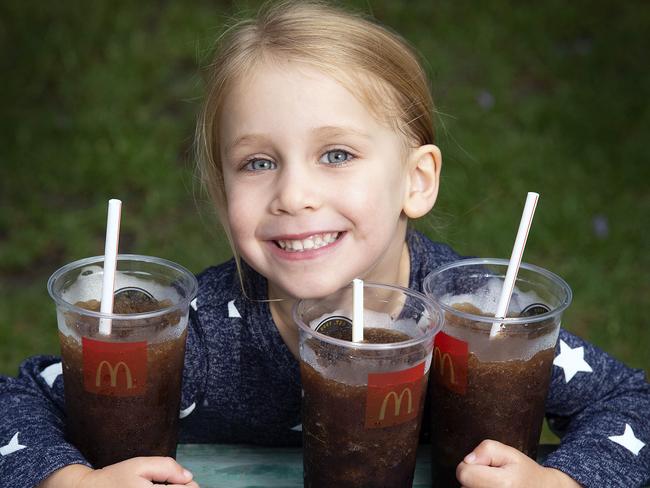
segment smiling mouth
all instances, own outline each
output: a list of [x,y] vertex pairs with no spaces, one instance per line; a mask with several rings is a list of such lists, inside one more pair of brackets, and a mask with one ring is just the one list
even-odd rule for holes
[[318,249],[330,245],[339,239],[343,233],[341,232],[330,232],[332,233],[314,234],[304,239],[296,240],[277,240],[273,241],[277,246],[287,252],[301,252]]

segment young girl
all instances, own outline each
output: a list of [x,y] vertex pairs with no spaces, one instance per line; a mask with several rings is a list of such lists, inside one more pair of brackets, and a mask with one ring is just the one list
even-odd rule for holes
[[[210,69],[207,95],[197,126],[197,147],[201,172],[233,248],[235,259],[199,274],[200,291],[191,314],[182,393],[181,442],[255,443],[269,445],[299,445],[301,387],[297,358],[297,330],[290,316],[296,299],[325,296],[347,285],[355,277],[420,289],[425,276],[439,265],[458,259],[457,253],[407,228],[408,219],[422,217],[433,207],[438,191],[442,155],[433,143],[432,104],[425,75],[412,51],[400,37],[369,20],[319,4],[283,3],[262,12],[256,19],[238,24],[226,33]],[[457,476],[464,486],[637,486],[650,477],[650,450],[645,445],[650,438],[650,391],[642,372],[631,370],[563,330],[547,405],[547,414],[566,434],[560,447],[541,466],[514,449],[490,440],[482,443],[458,466]],[[161,458],[137,458],[94,471],[64,436],[63,377],[47,382],[41,372],[60,361],[52,357],[35,357],[22,364],[19,377],[0,380],[0,479],[5,487],[138,487],[166,481],[173,486],[197,486],[191,475],[173,460]]]

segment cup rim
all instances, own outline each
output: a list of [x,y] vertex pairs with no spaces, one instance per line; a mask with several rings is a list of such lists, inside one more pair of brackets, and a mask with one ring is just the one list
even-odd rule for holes
[[572,290],[566,281],[558,275],[539,266],[523,262],[521,263],[520,268],[537,273],[556,283],[565,293],[564,298],[560,304],[548,312],[530,317],[509,317],[496,319],[495,317],[477,315],[459,310],[439,300],[431,294],[430,284],[434,279],[445,271],[463,266],[488,265],[494,265],[503,266],[507,269],[510,260],[499,258],[469,258],[457,260],[437,268],[426,276],[423,282],[423,289],[425,294],[445,312],[452,313],[457,316],[471,321],[484,323],[490,325],[497,321],[502,324],[518,325],[535,323],[544,321],[559,315],[569,306],[572,300]]
[[[80,259],[69,263],[54,271],[48,280],[47,285],[48,292],[58,307],[62,307],[82,315],[93,317],[110,319],[120,321],[139,320],[158,317],[188,306],[198,293],[198,282],[194,274],[178,263],[162,258],[144,255],[132,254],[117,254],[117,261],[138,261],[165,266],[174,270],[188,279],[190,285],[188,294],[176,303],[168,307],[149,312],[131,313],[127,314],[105,313],[89,310],[75,305],[63,299],[59,293],[55,292],[54,285],[61,276],[74,269],[105,261],[103,255],[96,256]],[[113,323],[114,327],[120,328],[120,324]]]
[[[370,281],[364,281],[364,288],[380,288],[389,289],[395,291],[400,291],[412,297],[420,300],[423,304],[425,309],[432,320],[437,319],[435,323],[430,330],[420,337],[400,342],[382,344],[354,342],[341,339],[334,338],[314,330],[300,318],[299,313],[304,307],[306,303],[318,301],[318,298],[312,299],[301,299],[296,302],[292,309],[292,315],[294,320],[300,329],[307,333],[316,337],[320,340],[338,346],[360,350],[394,350],[411,347],[433,339],[436,334],[442,330],[442,312],[435,302],[424,294],[412,289],[396,285],[379,283]],[[345,289],[352,288],[351,283],[334,293],[338,293]]]

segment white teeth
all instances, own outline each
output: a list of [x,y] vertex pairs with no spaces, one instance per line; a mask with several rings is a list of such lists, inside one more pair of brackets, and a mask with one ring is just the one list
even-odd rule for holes
[[302,252],[305,250],[317,249],[323,247],[336,241],[340,233],[329,233],[313,235],[303,240],[280,240],[276,241],[280,248],[290,252]]
[[314,241],[308,238],[303,241],[303,249],[310,249],[314,248],[315,244]]

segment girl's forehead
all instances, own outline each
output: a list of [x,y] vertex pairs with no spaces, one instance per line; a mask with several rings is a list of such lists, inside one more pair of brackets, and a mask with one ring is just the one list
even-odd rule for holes
[[308,66],[284,64],[276,66],[263,65],[249,72],[233,85],[232,89],[226,98],[224,114],[228,116],[247,113],[270,116],[279,115],[290,107],[295,110],[294,117],[300,117],[304,114],[324,119],[335,117],[343,118],[354,117],[364,119],[370,114],[367,108],[343,82],[325,72]]
[[261,62],[248,69],[234,82],[225,99],[221,115],[222,136],[233,136],[232,131],[245,132],[270,123],[282,125],[296,125],[300,123],[315,127],[347,127],[362,132],[376,131],[380,127],[394,129],[386,124],[386,109],[377,109],[371,97],[365,96],[371,88],[372,83],[367,76],[347,74],[338,69],[313,66],[306,63],[287,61]]
[[[306,63],[287,60],[279,60],[275,62],[269,61],[261,61],[254,63],[245,70],[233,83],[233,91],[246,92],[253,89],[268,86],[269,90],[262,90],[260,94],[256,91],[256,95],[267,94],[271,96],[279,91],[292,90],[303,87],[310,87],[328,85],[338,85],[338,87],[351,94],[347,83],[343,83],[337,76],[338,70],[334,68],[317,67]],[[321,92],[312,92],[315,97]]]

